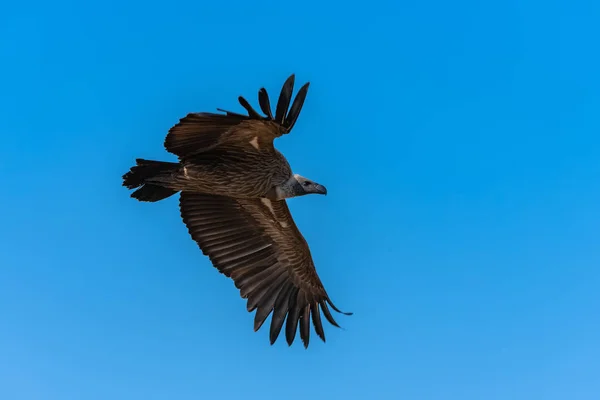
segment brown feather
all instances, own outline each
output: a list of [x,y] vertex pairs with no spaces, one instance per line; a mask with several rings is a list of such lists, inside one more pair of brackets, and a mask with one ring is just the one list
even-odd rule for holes
[[282,271],[276,263],[268,267],[260,266],[258,271],[255,271],[251,274],[246,274],[242,277],[238,278],[240,288],[240,294],[243,298],[247,298],[249,294],[253,293],[260,288],[262,283],[275,281],[278,276],[281,275]]
[[290,292],[292,292],[295,288],[290,280],[288,281],[279,294],[275,303],[274,308],[270,329],[270,343],[274,344],[278,337],[281,330],[287,314],[289,309]]
[[[328,321],[338,327],[327,306],[330,301],[315,270],[308,246],[294,222],[285,201],[271,201],[265,204],[260,199],[238,199],[195,193],[182,192],[180,202],[182,216],[193,238],[219,271],[232,278],[242,298],[247,298],[247,310],[256,310],[254,325],[258,330],[269,315],[273,313],[270,331],[270,341],[276,340],[286,320],[286,341],[292,345],[300,324],[300,335],[304,345],[308,347],[310,324],[311,320],[319,337],[324,341],[324,332],[320,316],[320,307]],[[220,235],[210,229],[219,226]],[[237,229],[228,229],[226,224],[234,225]]]
[[252,295],[248,297],[247,307],[248,311],[253,311],[256,307],[263,308],[268,307],[269,309],[273,308],[278,295],[281,290],[282,286],[289,278],[286,271],[281,271],[281,274],[273,281],[252,293]]
[[243,121],[248,119],[248,117],[217,114],[211,113],[190,113],[170,129],[165,139],[164,145],[166,150],[182,158],[194,154],[214,148],[218,143],[221,136],[230,129]]
[[292,291],[289,296],[289,311],[286,323],[286,340],[289,346],[292,345],[296,335],[299,318],[300,310],[299,298],[301,293],[296,286]]
[[252,265],[250,266],[259,265],[263,265],[266,263],[273,263],[277,258],[273,255],[264,256],[264,253],[257,253],[245,259],[238,260],[234,262],[229,263],[225,266],[221,267],[223,272],[232,272],[244,267],[246,265]]
[[317,302],[313,302],[311,305],[311,313],[313,324],[315,331],[320,338],[321,338],[324,343],[325,341],[325,335],[320,316],[319,304]]
[[309,344],[310,336],[310,304],[306,304],[301,313],[300,320],[300,336],[305,348],[307,348]]
[[250,276],[244,276],[240,281],[240,285],[242,288],[241,292],[250,293],[254,295],[258,295],[267,288],[271,286],[279,277],[281,275],[286,272],[285,269],[280,267],[277,261],[271,264],[263,264],[262,268],[263,270]]

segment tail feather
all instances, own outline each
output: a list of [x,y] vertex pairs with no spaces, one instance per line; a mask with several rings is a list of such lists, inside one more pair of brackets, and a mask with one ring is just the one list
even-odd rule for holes
[[178,191],[154,183],[147,183],[147,180],[162,175],[167,175],[172,173],[178,169],[179,163],[166,162],[140,159],[136,159],[136,165],[131,168],[130,171],[123,175],[123,185],[129,189],[139,188],[130,195],[140,201],[144,201],[155,202],[169,197]]

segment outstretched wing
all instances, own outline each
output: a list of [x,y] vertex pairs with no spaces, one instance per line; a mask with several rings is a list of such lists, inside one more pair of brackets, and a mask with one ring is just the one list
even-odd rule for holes
[[254,325],[255,332],[260,328],[269,315],[273,313],[270,329],[270,343],[275,343],[286,319],[285,336],[289,345],[293,344],[299,324],[301,338],[306,348],[309,343],[311,318],[316,333],[325,342],[325,336],[321,319],[321,312],[332,325],[337,326],[328,306],[341,313],[332,303],[317,274],[308,245],[295,224],[285,201],[272,201],[265,199],[237,199],[196,193],[182,192],[180,200],[181,215],[192,237],[218,270],[227,276],[232,278],[242,297],[247,299],[247,311],[256,310]]
[[[226,114],[208,113],[190,113],[169,130],[164,143],[166,149],[181,159],[204,152],[209,151],[226,142],[230,146],[241,146],[255,152],[258,148],[271,149],[273,140],[277,137],[290,132],[297,120],[307,94],[309,83],[301,87],[291,107],[289,108],[292,96],[295,78],[293,73],[283,85],[276,108],[275,116],[273,116],[267,91],[263,88],[259,90],[259,105],[266,116],[262,116],[250,105],[246,99],[240,96],[238,100],[249,114],[245,115],[219,109]],[[250,142],[255,136],[258,141],[252,148]]]

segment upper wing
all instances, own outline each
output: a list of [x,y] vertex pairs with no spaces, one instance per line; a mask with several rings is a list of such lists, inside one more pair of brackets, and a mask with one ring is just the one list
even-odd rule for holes
[[321,320],[320,309],[331,324],[338,326],[328,307],[340,312],[331,302],[316,272],[308,246],[291,217],[285,200],[273,202],[265,199],[244,200],[182,191],[180,201],[181,215],[192,237],[220,272],[233,279],[235,286],[240,290],[242,298],[247,298],[247,311],[256,310],[254,325],[255,332],[259,329],[269,315],[273,312],[270,330],[271,345],[275,342],[287,317],[285,333],[288,344],[292,345],[299,323],[301,338],[306,348],[309,343],[311,316],[316,334],[325,342],[325,337]]
[[190,113],[169,130],[164,143],[166,149],[181,159],[192,155],[211,150],[225,141],[230,145],[239,144],[248,147],[248,138],[256,137],[260,144],[272,147],[272,143],[275,138],[290,132],[297,120],[307,94],[309,83],[302,86],[288,111],[293,91],[295,76],[292,74],[283,85],[274,116],[271,111],[270,101],[267,91],[263,88],[259,90],[259,105],[266,116],[261,116],[241,95],[238,99],[249,115],[244,115],[219,109],[226,114],[206,113]]

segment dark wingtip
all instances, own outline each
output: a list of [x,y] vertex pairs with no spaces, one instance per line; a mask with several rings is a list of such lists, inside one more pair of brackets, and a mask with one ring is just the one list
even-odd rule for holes
[[257,311],[255,315],[253,329],[254,327],[254,332],[256,332],[261,328],[264,323],[266,319],[267,318],[262,318]]
[[319,304],[318,302],[315,302],[311,304],[311,315],[313,323],[314,330],[324,343],[326,342],[324,330],[322,324],[320,313]]
[[274,345],[278,338],[279,334],[279,332],[277,332],[277,335],[275,335],[272,333],[270,333],[269,341],[271,346]]
[[332,309],[341,314],[349,316],[353,315],[353,312],[344,312],[337,308],[329,298],[326,299],[326,300],[328,304],[332,307]]
[[301,87],[296,96],[294,100],[287,116],[285,120],[285,125],[289,133],[295,124],[299,116],[306,98],[310,82],[307,82]]
[[247,110],[250,117],[252,118],[259,119],[263,119],[263,118],[249,103],[244,97],[240,96],[238,98],[239,103]]
[[311,307],[309,303],[306,303],[305,307],[302,309],[300,319],[300,333],[301,339],[304,345],[305,349],[309,347],[308,346],[310,341],[310,330],[311,326],[310,320],[311,322],[310,313]]
[[276,122],[283,125],[285,121],[289,105],[291,101],[294,86],[295,78],[295,74],[291,74],[287,79],[283,85],[280,94],[276,108],[275,121]]
[[264,114],[272,121],[273,117],[269,98],[268,93],[265,88],[261,88],[259,91],[259,104]]
[[267,90],[265,88],[261,88],[258,93],[258,97],[260,109],[267,117],[260,115],[243,96],[238,96],[238,101],[249,114],[245,115],[219,108],[217,110],[225,113],[230,116],[263,120],[270,120],[282,125],[286,130],[288,134],[295,124],[298,118],[306,97],[310,82],[305,83],[300,89],[292,103],[292,97],[295,80],[295,74],[291,74],[283,84],[275,110],[275,117],[273,115]]
[[338,309],[331,301],[328,297],[326,299],[320,302],[321,307],[324,315],[328,321],[329,322],[336,327],[343,329],[335,320],[329,309],[328,304],[332,307],[333,310],[339,313],[346,315],[351,315],[354,313],[343,312]]

